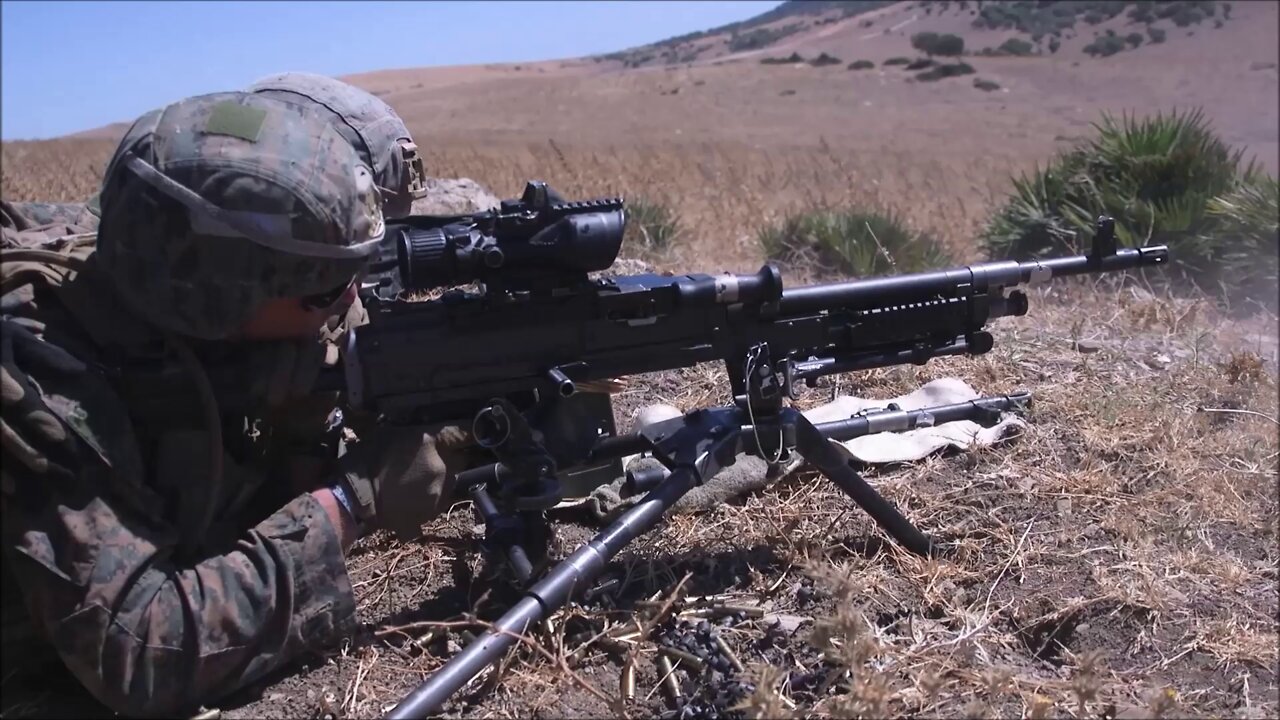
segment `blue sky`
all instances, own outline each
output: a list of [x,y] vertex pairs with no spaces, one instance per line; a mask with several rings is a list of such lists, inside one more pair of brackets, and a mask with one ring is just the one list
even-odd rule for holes
[[389,68],[503,62],[527,62],[608,52],[747,18],[778,5],[778,0],[755,1],[517,2],[49,2],[0,1],[0,134],[5,140],[52,137],[133,119],[149,110],[190,95],[241,88],[268,73],[296,70],[335,75]]

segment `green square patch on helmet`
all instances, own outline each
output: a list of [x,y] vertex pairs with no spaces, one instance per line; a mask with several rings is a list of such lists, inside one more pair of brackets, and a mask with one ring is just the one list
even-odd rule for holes
[[295,102],[308,102],[319,105],[330,112],[337,131],[348,139],[361,157],[370,167],[384,195],[384,213],[389,218],[403,217],[411,212],[412,200],[426,195],[424,167],[406,125],[390,106],[371,93],[339,80],[321,75],[302,72],[286,72],[262,78],[251,85],[248,91]]
[[130,307],[162,328],[190,337],[220,339],[233,335],[266,300],[320,294],[348,282],[364,269],[385,233],[381,196],[367,164],[319,110],[250,93],[230,92],[189,98],[143,115],[128,131],[108,165],[99,198],[101,213],[96,256]]

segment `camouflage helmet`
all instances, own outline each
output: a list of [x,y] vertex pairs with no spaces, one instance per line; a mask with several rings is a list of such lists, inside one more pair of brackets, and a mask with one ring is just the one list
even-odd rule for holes
[[185,336],[214,340],[232,336],[265,300],[320,294],[343,286],[364,270],[385,233],[380,196],[369,169],[351,146],[317,110],[250,93],[230,92],[193,97],[143,115],[127,132],[107,167],[100,196],[101,218],[95,255],[130,308],[161,327]]
[[345,82],[321,75],[299,72],[288,72],[262,78],[249,87],[249,91],[294,102],[309,101],[328,110],[335,122],[336,129],[352,144],[366,164],[371,167],[384,196],[384,214],[389,218],[398,218],[410,214],[413,200],[425,195],[423,164],[408,129],[392,108],[376,96]]

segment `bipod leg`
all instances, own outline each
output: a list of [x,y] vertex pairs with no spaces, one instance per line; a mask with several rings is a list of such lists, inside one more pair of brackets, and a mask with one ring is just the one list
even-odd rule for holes
[[484,543],[488,551],[505,559],[522,585],[527,585],[532,578],[533,570],[533,561],[523,544],[527,538],[527,519],[516,515],[505,514],[499,511],[487,490],[482,486],[476,486],[471,489],[471,495],[474,505],[485,524],[485,538]]
[[861,507],[888,533],[900,544],[912,552],[922,556],[935,555],[938,550],[931,539],[919,530],[899,512],[897,508],[861,478],[843,454],[806,418],[799,412],[790,408],[783,411],[784,422],[793,423],[795,428],[795,450],[847,494]]

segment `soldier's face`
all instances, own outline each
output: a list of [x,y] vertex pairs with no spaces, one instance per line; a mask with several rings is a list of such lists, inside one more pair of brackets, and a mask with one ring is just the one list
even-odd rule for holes
[[353,279],[348,285],[333,292],[301,298],[276,298],[262,304],[241,330],[240,337],[250,340],[273,340],[304,339],[314,337],[330,316],[346,312],[356,298],[358,286],[357,279]]

